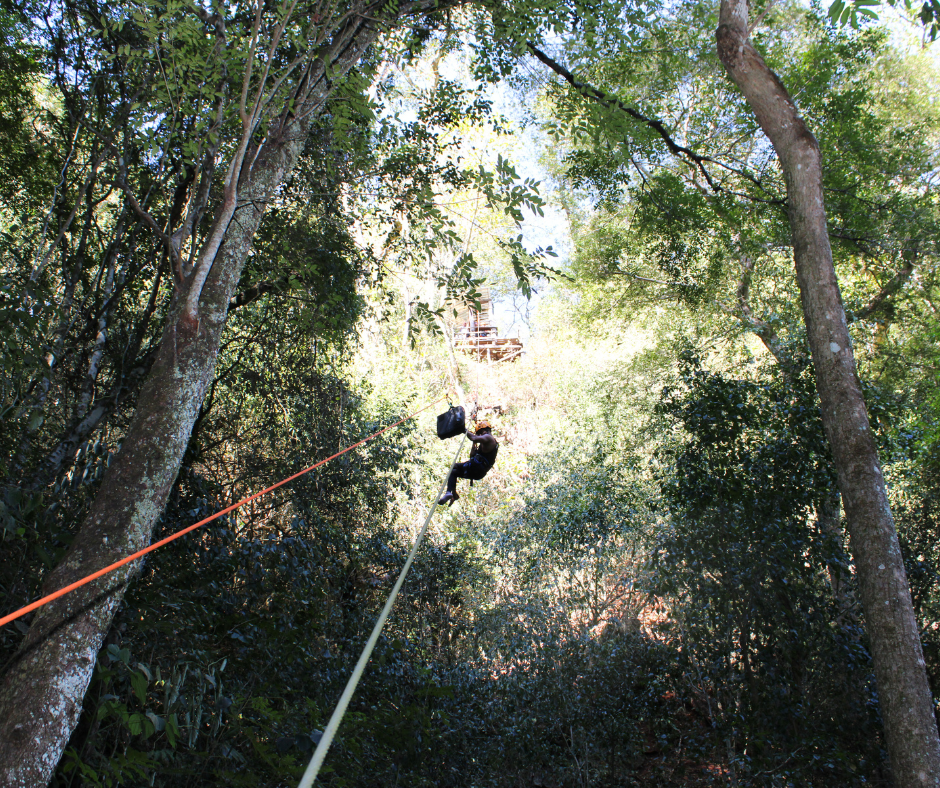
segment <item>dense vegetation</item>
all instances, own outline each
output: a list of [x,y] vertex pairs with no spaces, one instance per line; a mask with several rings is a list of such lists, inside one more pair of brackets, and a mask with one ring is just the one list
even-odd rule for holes
[[[458,387],[492,419],[502,447],[496,469],[437,516],[319,779],[331,786],[852,786],[892,784],[867,633],[829,445],[824,432],[794,275],[784,182],[772,151],[713,53],[717,10],[706,3],[619,7],[532,3],[450,6],[388,30],[334,86],[308,127],[301,155],[261,218],[229,306],[214,371],[153,538],[163,537],[327,456]],[[3,3],[0,16],[0,614],[31,601],[68,552],[122,447],[198,248],[224,207],[227,184],[214,169],[218,152],[237,148],[237,87],[255,14],[233,2],[225,50],[204,29],[225,24],[198,3],[113,6],[70,0],[50,7]],[[80,717],[53,778],[54,786],[277,786],[296,785],[449,464],[456,442],[439,443],[429,413],[150,555],[132,579],[99,653]],[[753,39],[797,100],[822,147],[833,250],[871,419],[876,430],[934,696],[940,694],[940,306],[937,72],[929,51],[908,50],[881,28],[839,29],[816,7],[770,5]],[[474,301],[484,280],[504,302],[532,293],[526,354],[515,363],[491,366],[450,350],[453,307]],[[525,220],[548,209],[568,218],[563,256],[524,240]],[[0,657],[7,668],[21,659],[30,616],[0,630]],[[269,62],[287,70],[303,39],[290,26]],[[288,102],[245,137],[257,142],[294,110]],[[524,148],[538,144],[546,184],[518,175],[536,167]]]

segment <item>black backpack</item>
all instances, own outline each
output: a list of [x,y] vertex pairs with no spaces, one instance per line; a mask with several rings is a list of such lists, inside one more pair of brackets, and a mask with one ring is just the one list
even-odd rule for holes
[[464,433],[466,429],[465,424],[465,409],[461,406],[451,406],[446,412],[438,416],[437,421],[437,434],[440,439],[447,439]]

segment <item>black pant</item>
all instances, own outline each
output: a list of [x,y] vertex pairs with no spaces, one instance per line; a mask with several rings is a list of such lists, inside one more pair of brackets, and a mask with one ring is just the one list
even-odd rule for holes
[[456,492],[456,484],[458,478],[464,478],[474,480],[481,480],[486,474],[492,466],[482,457],[476,456],[467,461],[459,463],[454,465],[447,480],[447,490],[450,492]]

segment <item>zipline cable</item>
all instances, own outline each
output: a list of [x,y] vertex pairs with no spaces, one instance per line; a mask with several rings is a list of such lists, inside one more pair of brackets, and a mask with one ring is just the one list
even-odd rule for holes
[[[426,534],[431,520],[436,510],[438,501],[443,493],[447,479],[446,475],[432,503],[422,528],[408,556],[406,561],[352,673],[297,788],[311,788],[315,780],[338,728],[379,637],[418,550]],[[465,433],[455,456],[453,465],[457,463],[466,439]]]
[[340,451],[252,495],[247,497],[208,517],[138,551],[77,581],[31,603],[0,619],[1,627],[65,595],[70,592],[123,566],[177,539],[182,536],[231,512],[247,503],[260,497],[278,488],[322,465],[356,448],[416,416],[445,399],[441,397],[407,416]]

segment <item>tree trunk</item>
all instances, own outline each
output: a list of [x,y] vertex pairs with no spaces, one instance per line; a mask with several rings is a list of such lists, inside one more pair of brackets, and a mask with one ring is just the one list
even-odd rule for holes
[[909,588],[872,433],[860,387],[841,297],[832,261],[823,199],[821,154],[818,145],[782,84],[749,42],[747,0],[722,0],[717,38],[718,56],[747,100],[779,158],[786,182],[795,263],[825,429],[832,449],[857,571],[859,590],[871,643],[880,705],[885,727],[887,748],[896,785],[906,788],[940,785],[940,742]]
[[[226,315],[254,236],[271,197],[300,156],[311,124],[337,77],[348,72],[377,37],[379,25],[358,18],[335,34],[328,80],[322,59],[315,62],[306,78],[318,86],[294,115],[287,115],[277,134],[270,134],[239,185],[239,207],[232,218],[202,290],[195,324],[185,310],[186,292],[180,293],[171,309],[153,367],[141,391],[133,421],[87,517],[62,562],[50,574],[42,587],[45,595],[148,545],[176,477],[196,417],[213,375]],[[136,567],[130,564],[38,610],[18,656],[0,684],[0,784],[7,788],[34,788],[48,784],[80,715],[83,697],[91,678],[97,654]]]

